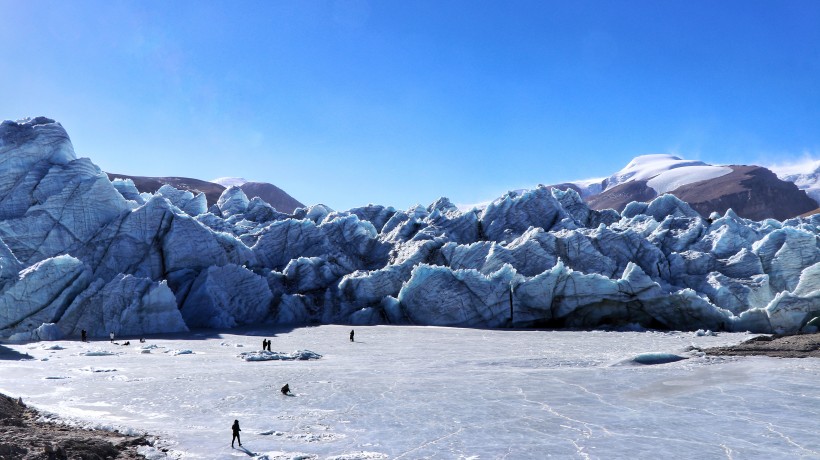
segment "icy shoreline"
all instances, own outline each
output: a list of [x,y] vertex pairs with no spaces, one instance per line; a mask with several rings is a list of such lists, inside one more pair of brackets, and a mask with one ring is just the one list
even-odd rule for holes
[[[141,353],[140,347],[66,341],[2,345],[30,360],[0,360],[0,391],[61,416],[127,426],[165,439],[170,456],[227,459],[240,452],[230,448],[230,426],[234,419],[241,421],[244,454],[260,460],[299,455],[307,459],[362,459],[430,456],[543,458],[547,454],[562,457],[584,455],[592,458],[676,456],[717,457],[731,449],[736,457],[772,457],[820,452],[820,443],[811,429],[820,372],[818,361],[755,357],[741,358],[705,355],[701,350],[737,344],[753,336],[746,334],[702,334],[674,332],[629,332],[459,329],[436,327],[380,326],[355,328],[355,343],[349,340],[350,326],[322,326],[296,329],[247,328],[241,331],[207,331],[171,337],[148,337],[151,353]],[[274,351],[309,349],[323,356],[316,360],[246,362],[236,356],[259,349],[266,338]],[[88,347],[118,350],[118,354],[99,356],[82,355]],[[283,397],[278,389],[287,382],[295,396]],[[164,351],[190,349],[190,355]],[[789,438],[773,436],[772,429]]]

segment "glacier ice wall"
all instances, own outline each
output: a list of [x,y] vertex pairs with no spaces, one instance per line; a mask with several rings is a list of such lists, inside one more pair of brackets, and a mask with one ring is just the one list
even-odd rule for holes
[[816,329],[820,315],[820,217],[755,222],[740,218],[731,211],[705,219],[672,195],[663,195],[648,203],[630,203],[623,212],[590,210],[575,191],[542,188],[502,196],[482,210],[459,211],[447,198],[403,210],[373,204],[342,212],[318,204],[286,214],[235,187],[228,188],[210,209],[203,196],[165,186],[153,194],[139,193],[130,181],[111,180],[87,158],[77,158],[67,134],[58,122],[42,117],[0,124],[0,336],[31,340],[78,335],[83,328],[92,336],[129,335],[183,331],[195,327],[223,328],[258,323],[307,324],[321,322],[360,324],[390,323],[479,327],[635,327],[689,330],[702,329],[783,333]]

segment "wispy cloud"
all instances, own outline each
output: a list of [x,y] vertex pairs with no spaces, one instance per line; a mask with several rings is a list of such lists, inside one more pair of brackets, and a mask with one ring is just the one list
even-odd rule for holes
[[762,165],[773,171],[780,177],[801,174],[809,174],[814,172],[820,168],[820,153],[814,152],[804,151],[800,157],[792,160],[780,161]]

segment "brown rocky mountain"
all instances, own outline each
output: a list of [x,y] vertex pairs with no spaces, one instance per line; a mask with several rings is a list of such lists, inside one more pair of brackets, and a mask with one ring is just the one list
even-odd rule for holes
[[618,185],[599,194],[587,198],[587,202],[591,209],[599,210],[612,208],[620,212],[629,202],[636,201],[649,202],[658,195],[654,189],[650,188],[645,180],[626,182]]
[[[215,204],[226,187],[219,184],[192,178],[180,177],[157,177],[139,176],[111,173],[107,173],[110,180],[117,178],[131,179],[139,191],[154,193],[163,185],[170,185],[178,189],[190,191],[195,194],[201,192],[205,194],[209,206]],[[249,198],[258,197],[270,204],[278,211],[286,213],[291,213],[297,208],[305,206],[303,204],[273,184],[257,182],[249,182],[239,186]]]
[[729,208],[733,209],[739,216],[755,220],[770,218],[783,220],[797,216],[817,208],[817,203],[793,183],[781,180],[770,170],[757,166],[742,166],[732,165],[733,172],[724,176],[687,185],[673,191],[676,196],[688,203],[701,214],[707,216],[712,212],[724,213]]
[[[722,214],[729,208],[733,209],[739,216],[755,220],[770,218],[781,220],[792,218],[816,209],[819,205],[793,183],[780,180],[774,173],[764,167],[741,165],[731,165],[732,172],[719,177],[692,183],[682,186],[669,192],[687,203],[705,217],[714,212]],[[647,180],[626,182],[586,199],[591,208],[597,210],[612,208],[621,211],[630,201],[648,201],[657,196],[656,191],[647,186]]]
[[246,182],[240,186],[245,193],[249,198],[258,197],[271,205],[278,211],[286,213],[290,213],[297,208],[306,206],[279,188],[272,184],[263,182]]

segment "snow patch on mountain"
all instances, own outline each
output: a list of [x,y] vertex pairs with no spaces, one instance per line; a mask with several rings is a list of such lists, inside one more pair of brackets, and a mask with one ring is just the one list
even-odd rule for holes
[[223,186],[227,188],[232,186],[236,186],[238,187],[244,184],[250,182],[244,178],[238,177],[221,177],[214,179],[210,180],[210,182],[218,184]]
[[604,181],[607,179],[603,177],[596,178],[584,179],[572,181],[570,183],[575,185],[580,189],[579,194],[584,198],[601,193],[604,189]]
[[[698,160],[685,160],[671,154],[650,154],[635,157],[621,170],[606,178],[591,178],[570,181],[557,186],[561,188],[565,185],[570,185],[576,188],[580,196],[585,199],[599,194],[626,182],[637,181],[647,181],[647,185],[659,195],[670,192],[680,187],[697,182],[712,179],[723,176],[732,172],[732,167],[710,165]],[[496,200],[469,204],[459,204],[458,208],[463,211],[474,209],[483,210]],[[521,189],[507,192],[518,195],[524,193],[528,189]]]
[[629,181],[648,181],[647,185],[655,190],[659,195],[689,184],[722,176],[731,173],[732,169],[726,166],[713,166],[697,160],[685,160],[670,154],[654,154],[635,157],[627,166],[607,179],[606,190]]

